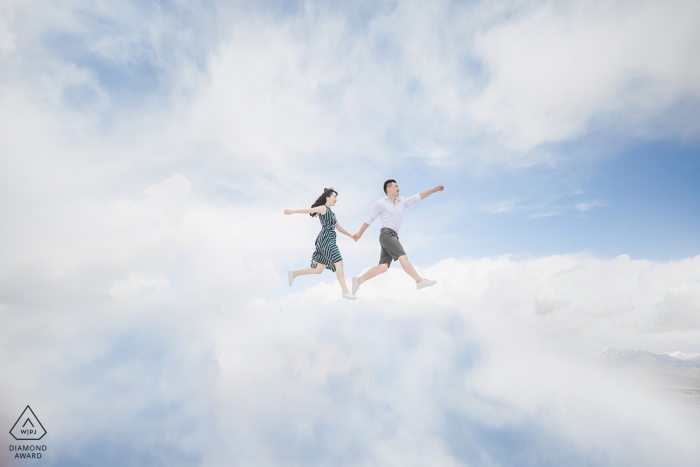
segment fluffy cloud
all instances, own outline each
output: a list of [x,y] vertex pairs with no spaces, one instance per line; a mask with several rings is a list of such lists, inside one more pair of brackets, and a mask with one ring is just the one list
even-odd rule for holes
[[[663,263],[621,257],[606,259],[583,254],[533,258],[446,259],[420,272],[439,281],[436,287],[419,291],[398,267],[362,286],[357,302],[342,300],[337,282],[313,284],[313,278],[298,277],[293,293],[274,299],[268,292],[283,285],[276,271],[282,261],[296,261],[308,253],[296,246],[314,234],[268,206],[217,207],[201,199],[196,185],[181,175],[175,175],[131,198],[84,205],[69,218],[70,208],[42,228],[51,235],[24,238],[17,255],[3,261],[2,339],[7,345],[0,362],[4,372],[2,419],[11,423],[16,411],[30,401],[49,432],[50,462],[79,464],[97,458],[101,465],[166,463],[174,465],[219,465],[231,462],[274,465],[404,465],[408,463],[450,465],[594,464],[691,465],[699,456],[689,420],[679,410],[635,381],[596,367],[571,351],[578,348],[633,347],[662,351],[696,351],[699,330],[697,318],[699,257]],[[256,225],[239,228],[246,219],[256,219]],[[277,235],[284,222],[285,236]]]
[[[404,3],[345,10],[308,3],[293,12],[218,5],[128,5],[24,2],[0,11],[0,165],[0,303],[3,377],[0,416],[8,428],[28,401],[49,430],[50,463],[117,465],[226,465],[230,464],[353,465],[691,464],[699,456],[685,419],[663,400],[562,350],[568,348],[635,347],[658,351],[698,352],[698,257],[663,263],[621,257],[606,259],[583,254],[535,258],[446,259],[423,272],[440,284],[418,293],[403,273],[395,269],[362,287],[358,302],[341,301],[337,284],[300,277],[289,295],[278,272],[308,259],[316,229],[307,217],[283,217],[280,210],[310,204],[298,186],[324,185],[327,178],[361,180],[340,195],[366,202],[360,186],[385,163],[407,155],[438,166],[482,159],[518,165],[552,160],[530,148],[583,135],[593,123],[633,107],[643,122],[658,119],[676,101],[697,96],[696,62],[686,59],[696,4],[684,3],[676,10],[662,3],[561,8],[548,5]],[[562,70],[572,86],[557,89],[550,64],[564,56],[561,42],[580,59]],[[655,43],[648,54],[631,53],[627,36]],[[350,257],[374,262],[376,250],[362,242]],[[601,67],[593,54],[606,36],[612,44]],[[496,213],[517,208],[511,201],[482,208]],[[626,119],[622,131],[634,133],[636,119]]]
[[[357,25],[350,14],[309,5],[305,15],[292,15],[271,28],[265,16],[237,26],[224,46],[212,56],[212,82],[198,111],[201,116],[210,115],[204,126],[239,152],[256,153],[247,142],[255,137],[268,154],[329,151],[372,153],[375,158],[394,150],[440,165],[452,160],[472,163],[484,156],[491,161],[521,164],[550,161],[551,154],[532,150],[545,143],[568,141],[601,130],[631,135],[671,133],[689,137],[697,133],[696,119],[676,121],[672,109],[681,104],[697,109],[700,75],[692,44],[698,42],[698,2],[689,1],[671,5],[663,2],[560,4],[545,2],[528,5],[454,5],[407,2],[373,10],[373,21]],[[472,149],[467,155],[458,150],[467,142]],[[397,147],[389,148],[382,142],[390,137]],[[274,138],[265,135],[274,130]]]
[[[428,292],[409,300],[428,310],[431,305],[445,307],[467,307],[477,313],[497,313],[505,315],[561,346],[594,350],[605,347],[640,347],[659,352],[667,351],[675,345],[693,349],[700,330],[697,319],[698,315],[700,256],[660,264],[647,260],[632,260],[627,254],[608,260],[583,253],[526,259],[514,259],[507,256],[474,260],[447,259],[420,272],[426,277],[436,278],[441,284]],[[392,268],[388,278],[380,278],[361,289],[360,296],[373,300],[394,300],[401,304],[396,309],[405,307],[403,301],[412,288],[401,272]]]
[[[153,9],[138,5],[64,8],[61,14],[26,15],[25,9],[38,9],[34,3],[18,4],[14,17],[5,14],[6,31],[25,30],[14,53],[4,59],[10,71],[4,79],[26,89],[64,114],[77,113],[92,123],[107,123],[113,137],[137,141],[156,160],[174,154],[183,159],[204,158],[219,166],[295,170],[298,162],[317,163],[335,155],[334,165],[357,172],[397,157],[416,157],[431,165],[502,163],[519,166],[553,161],[556,153],[537,147],[551,143],[570,141],[597,130],[634,137],[645,134],[691,137],[696,134],[700,71],[693,54],[697,36],[698,2],[669,3],[649,1],[608,3],[460,4],[406,2],[389,5],[366,5],[361,14],[351,6],[330,7],[312,2],[278,15],[274,7],[253,9],[223,5]],[[351,161],[336,160],[351,155]]]
[[687,336],[664,336],[664,327],[651,328],[659,317],[655,307],[677,288],[696,283],[699,258],[660,264],[621,257],[610,260],[576,255],[522,260],[508,258],[442,262],[421,272],[440,281],[437,287],[417,292],[405,274],[395,269],[362,287],[357,303],[340,300],[337,283],[323,284],[273,303],[258,302],[246,312],[221,318],[230,324],[217,330],[220,403],[246,420],[227,423],[247,443],[233,451],[247,461],[277,464],[390,464],[479,465],[568,464],[580,462],[603,465],[629,462],[662,466],[670,460],[690,465],[699,456],[681,413],[634,382],[589,364],[561,348],[587,344],[594,348],[604,342],[626,345],[693,346],[698,336],[690,321],[684,321]]
[[[603,2],[562,4],[545,3],[527,8],[512,19],[495,25],[481,32],[475,40],[477,53],[491,75],[488,83],[474,103],[475,116],[503,135],[508,143],[521,148],[531,148],[545,142],[572,139],[596,127],[619,126],[625,131],[635,131],[647,119],[665,118],[674,118],[664,113],[687,97],[697,103],[700,96],[700,67],[693,57],[692,44],[700,40],[697,26],[700,10],[696,1],[670,4],[663,2],[625,2],[612,4]],[[698,130],[680,122],[674,122],[681,132]]]
[[15,49],[16,45],[16,34],[13,33],[10,28],[11,18],[11,4],[5,3],[0,9],[0,57],[7,55]]
[[[698,337],[691,318],[682,314],[673,323],[686,329],[686,338],[668,337],[661,304],[682,291],[697,302],[697,258],[665,263],[572,256],[525,259],[446,260],[421,272],[440,281],[435,287],[417,292],[405,274],[395,268],[363,286],[355,303],[340,298],[338,283],[324,283],[278,299],[261,299],[223,309],[212,308],[208,289],[199,283],[179,284],[179,291],[158,277],[132,276],[112,288],[131,291],[114,300],[106,297],[91,303],[66,326],[64,313],[25,315],[26,305],[8,302],[4,309],[3,341],[10,344],[1,361],[10,384],[4,384],[3,420],[28,397],[52,436],[48,440],[53,463],[83,463],[88,456],[104,465],[153,463],[155,459],[175,465],[221,465],[229,462],[274,465],[405,465],[409,463],[439,465],[595,464],[693,465],[699,456],[688,414],[635,381],[594,365],[565,347],[638,344],[691,347]],[[234,288],[243,275],[233,271],[227,285]]]

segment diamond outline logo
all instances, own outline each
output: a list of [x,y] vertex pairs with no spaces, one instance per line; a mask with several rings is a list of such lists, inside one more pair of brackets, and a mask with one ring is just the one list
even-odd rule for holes
[[[47,432],[29,405],[27,406],[17,420],[11,429],[9,433],[17,440],[39,440],[45,436]],[[26,415],[26,419],[20,427],[21,429],[27,425],[27,421],[36,430],[36,426],[32,419],[37,423],[43,432],[38,438],[22,437],[23,436],[17,437],[13,432],[20,422]],[[31,414],[27,414],[28,411]],[[38,435],[38,429],[36,434]]]

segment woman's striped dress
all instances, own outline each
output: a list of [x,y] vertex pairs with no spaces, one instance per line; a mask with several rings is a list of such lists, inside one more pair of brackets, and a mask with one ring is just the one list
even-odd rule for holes
[[335,263],[343,260],[336,244],[336,235],[335,228],[337,220],[334,214],[330,208],[326,206],[326,215],[319,214],[318,216],[322,226],[322,230],[317,237],[315,244],[316,248],[312,256],[311,267],[314,268],[320,263],[326,266],[326,268],[334,272],[336,271]]

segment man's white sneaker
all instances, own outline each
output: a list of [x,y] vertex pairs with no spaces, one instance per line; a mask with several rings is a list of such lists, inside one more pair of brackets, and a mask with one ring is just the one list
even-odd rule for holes
[[355,295],[349,292],[345,293],[346,292],[342,293],[342,297],[347,299],[354,300],[356,299]]
[[356,295],[358,288],[359,290],[359,285],[358,278],[356,277],[352,277],[352,294],[355,295]]
[[289,270],[288,273],[289,284],[291,287],[294,279],[293,271]]
[[434,280],[424,279],[422,281],[417,283],[417,289],[420,289],[432,286],[436,284],[438,282]]

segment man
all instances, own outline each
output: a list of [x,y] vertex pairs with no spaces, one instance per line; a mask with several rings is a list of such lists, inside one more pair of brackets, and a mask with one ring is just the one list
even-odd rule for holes
[[382,223],[379,240],[381,248],[379,265],[373,267],[360,277],[352,277],[352,294],[355,295],[361,284],[377,275],[387,271],[392,261],[398,260],[404,270],[416,281],[417,290],[437,284],[434,280],[422,279],[408,260],[405,252],[399,240],[398,233],[401,226],[404,209],[436,192],[445,190],[442,185],[407,198],[399,196],[399,187],[395,180],[391,179],[384,182],[384,191],[386,196],[376,202],[362,227],[352,238],[357,242],[369,226],[378,216]]

